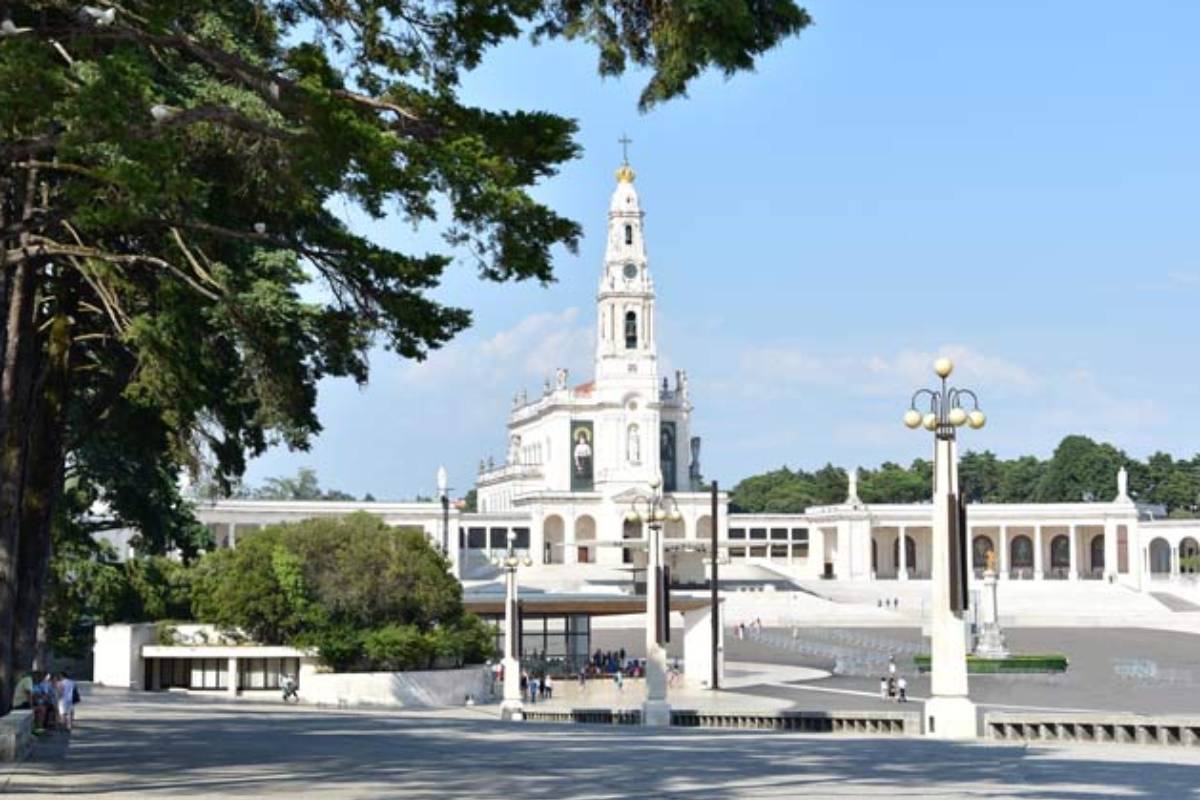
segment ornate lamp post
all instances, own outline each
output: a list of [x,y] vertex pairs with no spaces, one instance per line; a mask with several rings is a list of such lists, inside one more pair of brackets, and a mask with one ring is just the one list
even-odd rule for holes
[[680,521],[682,516],[674,499],[661,493],[662,482],[660,476],[650,483],[651,494],[635,497],[631,503],[631,510],[626,516],[627,521],[647,524],[651,535],[648,545],[646,620],[646,696],[642,712],[643,725],[661,726],[670,724],[670,706],[667,700],[667,665],[666,644],[669,638],[669,609],[667,605],[667,584],[664,578],[664,549],[662,537],[662,525],[668,521]]
[[520,664],[517,655],[518,621],[519,617],[517,571],[520,566],[530,566],[533,562],[528,556],[518,557],[515,548],[516,533],[510,528],[507,538],[507,548],[503,557],[494,557],[492,562],[495,567],[505,570],[506,575],[505,632],[505,651],[502,663],[503,669],[503,696],[501,706],[501,718],[519,720],[523,718],[523,708],[520,684]]
[[[966,630],[963,615],[967,605],[967,554],[965,506],[959,493],[956,446],[956,430],[965,425],[974,429],[982,428],[987,420],[973,391],[948,386],[947,379],[954,369],[950,358],[939,358],[933,366],[941,381],[940,388],[919,390],[913,396],[903,422],[911,429],[922,428],[935,434],[933,498],[932,607],[931,644],[931,698],[925,705],[926,733],[945,738],[973,738],[977,733],[975,705],[969,700],[966,658]],[[970,400],[970,411],[963,407],[963,400]]]

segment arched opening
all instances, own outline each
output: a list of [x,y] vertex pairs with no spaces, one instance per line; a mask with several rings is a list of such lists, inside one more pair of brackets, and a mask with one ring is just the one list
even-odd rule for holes
[[1060,534],[1053,537],[1050,543],[1050,565],[1052,572],[1056,575],[1065,574],[1069,570],[1070,564],[1070,542],[1066,535]]
[[[910,536],[904,536],[905,550],[905,571],[910,574],[916,572],[917,563],[916,554],[916,544],[914,539]],[[893,543],[893,553],[892,551],[893,563],[896,565],[897,573],[900,569],[899,544],[899,536]]]
[[707,543],[711,542],[712,530],[712,521],[710,516],[705,515],[698,518],[695,529],[695,537],[699,540]]
[[664,526],[663,533],[665,539],[682,539],[686,537],[686,526],[683,520],[676,521],[672,520],[668,520]]
[[[643,538],[643,527],[641,522],[633,521],[626,518],[623,523],[623,531],[622,536],[623,540],[639,540]],[[622,562],[628,564],[636,564],[635,554],[635,550],[631,548],[622,548]],[[641,559],[644,564],[644,557]]]
[[628,311],[625,316],[625,345],[626,349],[636,349],[638,345],[637,316],[635,311]]
[[1180,543],[1179,549],[1180,565],[1180,572],[1184,574],[1195,574],[1200,573],[1200,546],[1195,538],[1189,537],[1185,537]]
[[1153,574],[1170,574],[1170,562],[1171,558],[1170,547],[1167,541],[1161,537],[1155,539],[1151,542],[1149,547],[1150,571]]
[[577,518],[575,522],[575,542],[577,549],[577,562],[582,563],[591,563],[595,561],[594,543],[596,536],[596,524],[594,518],[589,515],[584,515]]
[[633,230],[632,225],[624,225],[625,245],[633,245]]
[[972,543],[972,566],[975,571],[982,572],[987,568],[988,553],[994,551],[994,546],[989,536],[979,535],[973,538]]
[[558,515],[552,515],[545,518],[543,522],[543,547],[542,564],[558,564],[564,562],[565,525],[562,517]]
[[1089,549],[1090,567],[1093,574],[1098,575],[1102,575],[1105,567],[1105,539],[1104,534],[1098,534],[1091,539]]
[[1012,570],[1032,571],[1034,564],[1034,552],[1032,540],[1027,535],[1019,535],[1014,537],[1010,545],[1010,561]]

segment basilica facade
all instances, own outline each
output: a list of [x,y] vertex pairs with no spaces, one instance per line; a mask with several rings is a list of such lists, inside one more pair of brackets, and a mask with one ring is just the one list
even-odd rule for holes
[[[656,338],[655,295],[642,208],[631,166],[621,165],[608,211],[606,249],[598,280],[594,367],[590,379],[575,382],[564,368],[547,380],[538,397],[519,392],[507,419],[507,454],[502,465],[482,461],[476,480],[478,510],[466,511],[448,503],[308,502],[233,500],[198,503],[197,516],[212,529],[219,545],[235,546],[238,533],[273,523],[361,511],[377,514],[390,524],[422,528],[447,553],[459,577],[488,579],[492,557],[506,549],[508,538],[548,576],[562,574],[566,583],[621,568],[635,574],[646,562],[646,525],[627,519],[636,502],[657,487],[677,505],[680,519],[665,523],[663,532],[673,577],[686,584],[703,583],[712,533],[712,498],[702,487],[699,437],[691,430],[692,400],[685,371],[662,375]],[[1200,520],[1163,520],[1129,500],[1122,476],[1114,476],[1118,491],[1113,502],[969,505],[967,519],[972,573],[979,575],[992,551],[1002,580],[1102,580],[1142,589],[1158,581],[1194,581],[1190,557],[1200,554]],[[725,562],[757,566],[789,579],[924,580],[932,571],[932,504],[868,505],[857,499],[853,480],[845,502],[796,514],[728,514],[726,495],[717,496],[718,557]]]

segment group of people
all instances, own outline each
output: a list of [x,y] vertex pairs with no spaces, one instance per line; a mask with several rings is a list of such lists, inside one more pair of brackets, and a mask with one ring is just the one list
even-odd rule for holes
[[644,669],[642,662],[635,658],[627,658],[625,648],[614,651],[602,651],[598,649],[593,655],[590,662],[581,671],[581,682],[589,676],[611,675],[615,677],[618,673],[630,677],[637,677],[641,675]]
[[530,703],[536,703],[540,699],[544,701],[552,699],[553,693],[553,682],[550,674],[546,672],[530,674],[526,671],[522,671],[521,678],[521,687],[522,695],[528,695]]
[[15,688],[13,706],[19,709],[32,709],[35,735],[51,729],[60,728],[68,732],[73,729],[75,716],[74,706],[81,700],[77,685],[67,672],[60,672],[55,674],[45,673],[36,681],[37,675],[32,672],[24,675]]
[[880,687],[881,699],[907,703],[907,681],[902,675],[898,675],[894,658],[889,658],[888,668],[889,672],[888,676],[880,678]]
[[748,625],[743,622],[738,622],[734,629],[735,636],[740,640],[744,640],[746,637],[747,627],[756,635],[761,634],[762,630],[762,625],[761,618],[756,618]]

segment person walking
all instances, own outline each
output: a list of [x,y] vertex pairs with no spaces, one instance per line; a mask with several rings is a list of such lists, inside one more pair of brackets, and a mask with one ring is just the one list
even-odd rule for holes
[[57,696],[57,710],[59,721],[68,733],[72,732],[74,720],[74,706],[76,695],[76,684],[65,671],[58,675],[56,683]]
[[529,692],[531,704],[536,704],[539,690],[539,681],[537,677],[532,674],[529,679]]
[[899,696],[898,701],[902,703],[907,703],[907,681],[902,675],[898,680],[898,688]]
[[889,656],[888,669],[890,677],[894,678],[896,674],[896,665],[893,656]]
[[543,678],[542,689],[544,699],[551,700],[553,691],[553,685],[551,677],[548,672]]
[[882,700],[887,700],[888,696],[888,679],[885,677],[880,677],[880,696]]
[[614,674],[614,680],[616,687],[619,692],[623,690],[623,673],[619,668]]

